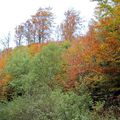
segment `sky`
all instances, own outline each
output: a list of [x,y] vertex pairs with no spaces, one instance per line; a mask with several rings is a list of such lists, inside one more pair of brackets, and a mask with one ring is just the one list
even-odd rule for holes
[[[56,0],[0,0],[0,39],[7,35],[10,31],[13,36],[14,32],[14,28],[18,25],[24,22],[28,19],[30,18],[30,16],[35,14],[37,10],[41,7],[52,7],[55,15],[55,21],[58,25],[64,18],[64,13],[67,9],[71,8],[75,8],[73,9],[80,11],[81,15],[86,22],[87,24],[92,17],[93,17],[94,13],[94,9],[96,5],[96,3],[94,2],[90,2],[91,0]],[[12,41],[10,46],[13,46],[13,41]]]

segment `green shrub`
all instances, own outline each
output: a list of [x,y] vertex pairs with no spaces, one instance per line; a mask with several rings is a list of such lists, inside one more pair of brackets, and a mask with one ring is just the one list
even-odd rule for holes
[[[57,120],[90,120],[91,118],[91,114],[88,108],[91,103],[90,97],[80,96],[71,91],[65,93],[60,90],[61,89],[57,89],[53,91],[49,91],[39,94],[37,94],[36,97],[32,96],[26,96],[21,98],[17,98],[17,99],[11,102],[6,104],[6,106],[4,106],[0,112],[0,116],[1,120]],[[86,103],[86,98],[88,99],[89,103]]]
[[22,47],[20,48],[13,49],[15,50],[13,51],[11,56],[8,60],[8,62],[6,66],[6,72],[14,77],[16,77],[17,78],[22,76],[23,75],[28,73],[30,68],[30,56],[29,56],[27,48]]
[[63,64],[62,58],[62,54],[64,50],[61,47],[54,43],[49,44],[48,46],[44,47],[43,48],[41,52],[36,55],[33,61],[33,65],[32,69],[33,68],[31,72],[35,74],[36,75],[36,79],[35,77],[34,79],[38,80],[38,84],[41,83],[39,84],[44,83],[42,84],[46,83],[48,85],[50,86],[48,87],[53,87],[56,81],[55,80],[55,76],[61,73],[62,67],[62,62]]
[[30,57],[28,53],[27,48],[23,47],[18,48],[14,49],[14,51],[13,51],[11,56],[8,60],[8,62],[5,69],[6,73],[10,75],[11,76],[11,80],[9,82],[7,88],[8,86],[8,92],[7,94],[9,100],[10,98],[11,100],[12,96],[21,95],[24,93],[24,86],[25,82],[24,79],[25,81],[24,76],[25,76],[29,73],[31,65],[30,64]]

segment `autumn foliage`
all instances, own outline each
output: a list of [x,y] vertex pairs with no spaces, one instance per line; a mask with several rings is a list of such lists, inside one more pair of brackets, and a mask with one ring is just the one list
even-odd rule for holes
[[[0,115],[6,120],[8,116],[9,120],[43,119],[48,120],[54,119],[53,120],[59,119],[62,120],[72,120],[70,119],[82,120],[86,119],[93,120],[97,119],[99,120],[103,119],[108,120],[112,118],[116,120],[119,119],[120,105],[120,38],[119,34],[120,30],[119,19],[119,9],[120,7],[119,0],[109,0],[113,4],[109,4],[108,0],[104,0],[102,1],[98,1],[97,11],[100,15],[98,20],[89,25],[89,29],[86,35],[81,36],[77,34],[79,32],[81,24],[79,13],[73,10],[68,10],[65,14],[66,18],[62,24],[61,23],[61,28],[63,41],[55,41],[53,42],[47,41],[50,36],[51,29],[52,25],[53,16],[49,8],[43,9],[39,9],[32,19],[27,21],[23,24],[18,26],[16,29],[16,39],[18,43],[18,47],[4,51],[0,53],[0,105],[6,102],[7,106],[3,106],[3,110],[0,110]],[[23,38],[27,41],[27,46],[20,46]],[[13,112],[9,112],[10,109]],[[3,113],[6,114],[3,117]]]
[[42,47],[48,44],[46,43],[41,44],[37,43],[33,43],[35,44],[32,44],[28,46],[29,52],[32,56],[33,56],[39,52],[40,50],[41,52]]

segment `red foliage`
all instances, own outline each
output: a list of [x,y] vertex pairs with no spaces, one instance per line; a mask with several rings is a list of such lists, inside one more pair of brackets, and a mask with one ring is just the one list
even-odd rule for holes
[[[80,40],[73,42],[72,46],[71,46],[65,54],[64,57],[68,64],[68,66],[67,73],[69,77],[67,83],[65,84],[65,88],[67,85],[67,88],[71,88],[75,87],[75,85],[79,76],[89,72],[93,72],[99,74],[113,74],[120,73],[120,69],[117,65],[117,63],[120,63],[120,55],[119,57],[120,51],[120,42],[116,40],[108,40],[104,42],[103,42],[96,40],[96,34],[94,34],[94,32],[92,28],[91,28],[87,35],[83,38]],[[109,65],[100,65],[105,62],[109,63],[107,64]]]

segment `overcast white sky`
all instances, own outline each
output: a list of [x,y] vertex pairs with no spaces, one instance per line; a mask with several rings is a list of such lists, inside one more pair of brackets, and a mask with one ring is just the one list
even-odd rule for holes
[[49,6],[53,8],[53,11],[56,17],[57,24],[58,23],[60,23],[63,19],[64,12],[69,8],[74,8],[75,10],[79,10],[86,21],[87,22],[89,21],[92,16],[93,18],[94,9],[96,5],[96,3],[92,2],[89,1],[91,0],[0,0],[0,38],[4,35],[8,33],[10,30],[10,32],[12,31],[13,33],[14,28],[21,23],[30,18],[31,15],[35,14],[35,13],[39,8],[40,7],[47,7]]

